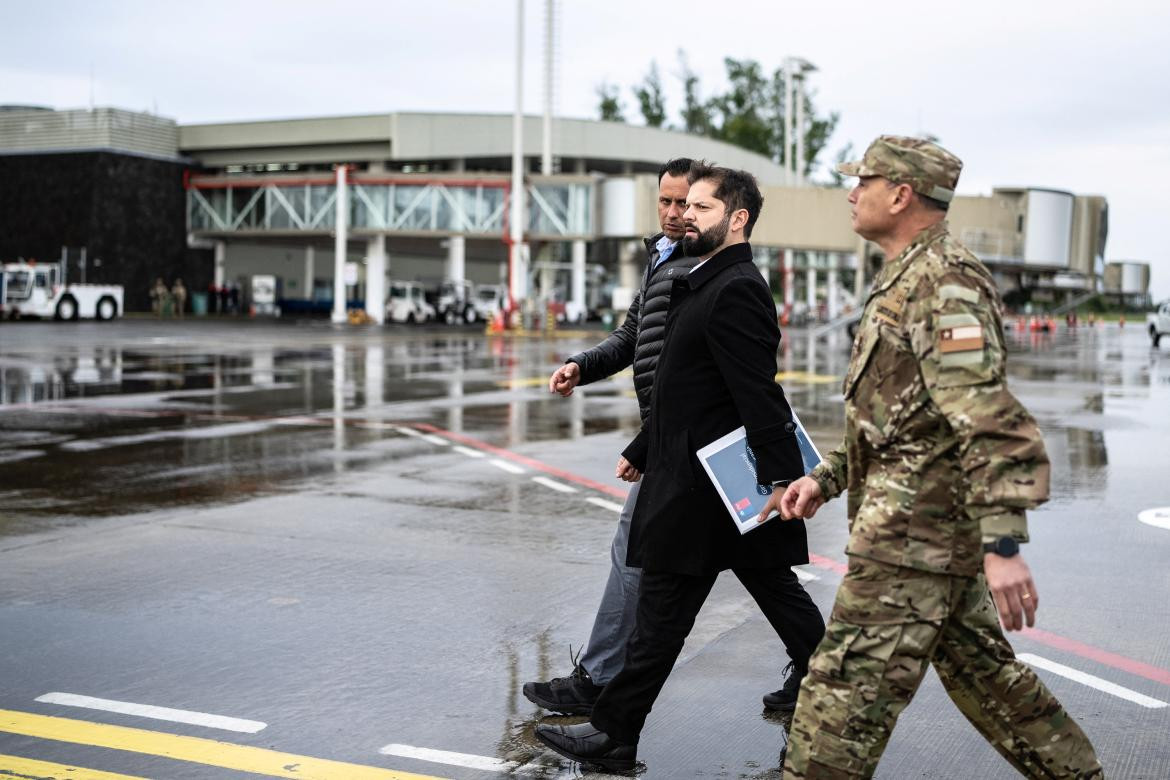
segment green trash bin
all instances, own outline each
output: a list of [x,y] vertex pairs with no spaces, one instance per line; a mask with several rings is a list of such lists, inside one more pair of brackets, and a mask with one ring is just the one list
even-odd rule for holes
[[194,292],[191,296],[192,309],[194,316],[206,316],[208,309],[208,294],[205,292]]

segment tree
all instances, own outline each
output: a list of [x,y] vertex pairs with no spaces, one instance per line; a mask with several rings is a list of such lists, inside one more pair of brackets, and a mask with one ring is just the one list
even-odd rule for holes
[[767,80],[763,76],[759,65],[756,61],[725,58],[724,62],[730,87],[728,93],[711,98],[710,105],[721,120],[712,136],[765,156],[772,156],[775,128],[768,118]]
[[845,187],[847,177],[843,174],[837,171],[837,164],[848,162],[853,158],[853,146],[851,142],[845,145],[837,154],[834,159],[835,164],[829,170],[830,181],[833,187]]
[[656,62],[652,60],[650,68],[641,85],[633,89],[646,125],[652,127],[662,127],[666,121],[665,99]]
[[[684,53],[680,49],[678,78],[682,81],[684,96],[683,129],[691,133],[719,139],[766,156],[778,163],[784,162],[787,93],[783,68],[777,68],[768,78],[758,62],[748,59],[725,58],[724,63],[727,72],[728,90],[705,101],[700,98],[699,78],[689,66]],[[804,137],[804,157],[799,168],[804,176],[810,174],[837,125],[840,115],[835,112],[822,116],[817,113],[812,95],[806,92],[803,97],[804,118],[803,127],[799,128]]]
[[599,100],[599,117],[602,121],[625,122],[624,107],[620,100],[618,87],[602,82],[596,89]]
[[684,107],[682,112],[683,128],[686,132],[699,135],[710,136],[714,130],[714,124],[712,120],[712,110],[710,105],[700,100],[698,88],[699,78],[690,68],[684,52],[680,49],[678,53],[680,69],[677,75],[683,83],[684,89]]

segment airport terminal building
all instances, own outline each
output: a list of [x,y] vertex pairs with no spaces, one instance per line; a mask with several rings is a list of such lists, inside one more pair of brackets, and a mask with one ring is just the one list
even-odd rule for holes
[[[0,107],[0,260],[68,258],[70,278],[125,284],[127,309],[148,309],[147,290],[156,277],[182,277],[192,291],[236,285],[246,297],[252,276],[273,275],[284,299],[322,304],[332,300],[337,270],[345,276],[347,300],[358,301],[380,322],[389,280],[413,281],[434,289],[445,279],[487,284],[508,282],[512,130],[510,114],[400,113],[185,125],[158,116],[110,108],[59,111],[29,107]],[[552,120],[553,174],[541,173],[541,120],[525,119],[524,238],[528,257],[522,287],[533,300],[567,302],[579,310],[624,309],[639,282],[645,256],[640,239],[656,232],[656,173],[663,160],[679,156],[702,158],[755,173],[764,191],[765,206],[752,238],[758,264],[790,311],[828,320],[856,305],[880,255],[851,231],[845,190],[794,182],[783,167],[764,157],[725,143],[676,131],[589,120]],[[1107,231],[1106,199],[1037,187],[1004,187],[982,196],[957,196],[949,214],[952,231],[991,267],[1010,307],[1031,302],[1041,310],[1101,289]],[[343,223],[345,258],[337,258],[339,216]]]

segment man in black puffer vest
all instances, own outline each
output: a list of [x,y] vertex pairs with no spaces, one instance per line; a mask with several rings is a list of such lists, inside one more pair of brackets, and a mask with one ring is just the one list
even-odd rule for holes
[[[683,218],[689,186],[687,177],[693,162],[687,158],[675,158],[659,169],[658,215],[662,232],[645,240],[648,260],[640,292],[634,296],[624,323],[599,345],[569,358],[550,378],[550,390],[566,397],[576,385],[602,380],[631,365],[643,424],[649,415],[654,375],[664,338],[672,287],[676,279],[685,277],[698,260],[683,255],[678,244],[686,233]],[[522,693],[536,705],[563,714],[590,714],[601,689],[622,669],[627,644],[634,629],[637,597],[642,571],[626,564],[631,521],[641,484],[641,473],[630,462],[645,463],[645,437],[638,437],[617,461],[616,476],[632,484],[611,547],[611,568],[588,643],[570,675],[545,682],[526,682]],[[801,675],[793,673],[782,688],[763,697],[767,709],[792,710]]]
[[[623,324],[595,347],[573,356],[550,377],[549,390],[568,397],[575,386],[602,380],[633,364],[635,386],[643,424],[649,413],[654,373],[662,343],[673,280],[685,276],[697,261],[676,250],[685,232],[683,219],[689,187],[687,176],[693,161],[678,157],[666,163],[659,172],[658,216],[662,232],[645,240],[648,260],[640,291],[634,297]],[[641,569],[626,565],[630,524],[640,485],[640,473],[624,456],[619,458],[615,475],[631,484],[611,547],[611,569],[589,640],[571,675],[546,682],[526,682],[522,692],[532,703],[562,714],[589,714],[600,691],[622,668],[628,639],[633,632]]]

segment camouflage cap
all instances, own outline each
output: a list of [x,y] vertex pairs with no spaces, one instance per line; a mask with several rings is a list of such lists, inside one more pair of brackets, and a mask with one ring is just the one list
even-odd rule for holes
[[881,176],[892,182],[909,184],[919,194],[947,203],[952,200],[962,166],[961,160],[940,146],[922,139],[884,134],[871,143],[861,161],[842,163],[836,167],[839,172],[852,176]]

